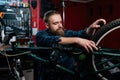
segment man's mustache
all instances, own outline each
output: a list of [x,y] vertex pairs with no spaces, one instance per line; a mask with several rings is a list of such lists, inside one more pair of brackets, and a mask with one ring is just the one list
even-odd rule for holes
[[63,27],[61,27],[59,28],[55,31],[62,30],[60,29],[65,30],[65,28]]

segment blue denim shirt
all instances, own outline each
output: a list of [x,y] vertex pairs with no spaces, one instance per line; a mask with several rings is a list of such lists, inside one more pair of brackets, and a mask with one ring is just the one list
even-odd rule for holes
[[[47,28],[46,30],[42,30],[37,33],[36,36],[36,42],[37,46],[47,47],[51,47],[52,45],[53,44],[58,43],[60,40],[60,36],[55,35],[51,33]],[[65,30],[65,37],[75,37],[88,38],[88,35],[86,34],[86,30],[75,31],[71,30]]]
[[[37,46],[44,47],[50,47],[54,44],[58,43],[60,40],[60,36],[55,35],[51,33],[47,28],[46,30],[42,30],[37,33],[36,36],[36,40]],[[62,66],[71,70],[74,70],[74,58],[67,54],[68,52],[66,53],[65,51],[61,51],[61,50],[59,51],[55,51],[55,55],[54,55],[56,63],[62,65]],[[65,37],[75,37],[88,38],[87,33],[86,35],[86,30],[75,31],[69,30],[65,30]],[[46,71],[51,70],[45,65],[41,65],[41,68],[38,69],[41,69],[41,74],[38,76],[40,76],[40,80],[46,80],[46,75],[44,74],[49,74],[47,75],[51,74],[46,72]],[[64,73],[65,74],[61,73],[63,74],[62,77],[63,79],[61,80],[73,80],[71,75]],[[49,51],[47,50],[44,52],[48,53],[52,52],[51,50]],[[55,80],[57,80],[61,78],[61,76],[58,76],[58,79]],[[49,57],[48,58],[50,57],[47,55],[46,54],[44,55]],[[58,73],[53,74],[56,76],[57,74]]]

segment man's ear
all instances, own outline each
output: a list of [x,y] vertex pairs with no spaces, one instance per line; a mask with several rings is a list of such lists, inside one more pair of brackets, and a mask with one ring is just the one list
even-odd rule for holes
[[48,23],[45,23],[45,27],[48,28],[49,28]]

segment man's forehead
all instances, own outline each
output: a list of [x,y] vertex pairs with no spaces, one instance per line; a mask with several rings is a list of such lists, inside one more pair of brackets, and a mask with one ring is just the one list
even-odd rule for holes
[[60,20],[61,22],[62,19],[60,15],[58,14],[54,14],[56,15],[53,15],[49,17],[49,21],[56,21]]

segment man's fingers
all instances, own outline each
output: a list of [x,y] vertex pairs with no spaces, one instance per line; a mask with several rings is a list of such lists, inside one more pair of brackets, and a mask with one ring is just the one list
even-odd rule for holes
[[89,52],[89,50],[87,46],[84,47],[87,52],[88,54]]
[[86,46],[88,47],[89,52],[93,52],[93,47],[90,45]]
[[96,45],[93,41],[89,41],[88,45],[87,43],[85,47],[85,48],[88,53],[95,51],[93,50],[98,50],[98,47],[97,49]]

